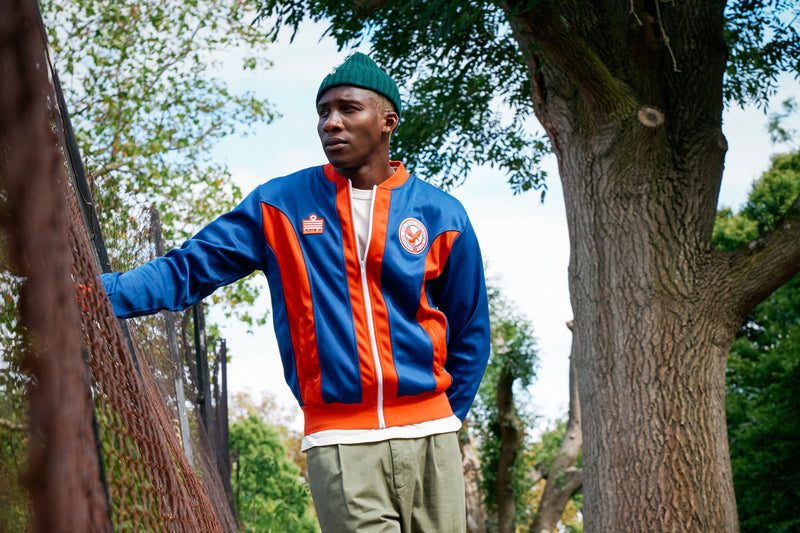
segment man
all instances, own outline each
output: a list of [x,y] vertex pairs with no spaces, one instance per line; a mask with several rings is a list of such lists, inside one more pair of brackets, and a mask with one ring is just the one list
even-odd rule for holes
[[127,273],[104,274],[103,281],[118,317],[128,317],[169,309],[181,309],[257,269],[264,271],[269,282],[275,328],[286,379],[303,411],[310,486],[323,532],[457,532],[465,530],[464,487],[456,434],[474,398],[489,355],[489,317],[481,257],[476,237],[463,208],[456,199],[409,174],[401,163],[389,161],[389,142],[399,120],[401,105],[397,85],[364,54],[355,53],[324,79],[317,94],[318,133],[329,163],[265,182],[228,214],[221,216],[176,250]]

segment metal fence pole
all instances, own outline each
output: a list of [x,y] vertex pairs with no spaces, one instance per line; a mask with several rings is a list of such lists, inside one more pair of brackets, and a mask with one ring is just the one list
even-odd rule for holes
[[212,447],[214,448],[212,410],[207,348],[206,342],[203,303],[199,302],[193,305],[194,334],[197,369],[197,397],[196,401],[200,411],[201,419]]
[[[177,407],[182,445],[184,452],[190,464],[194,466],[192,443],[186,408],[183,375],[183,365],[178,346],[175,316],[173,312],[167,311],[162,311],[164,318],[171,366],[172,366]],[[151,224],[157,257],[163,256],[165,252],[160,216],[158,211],[154,206],[150,208]]]

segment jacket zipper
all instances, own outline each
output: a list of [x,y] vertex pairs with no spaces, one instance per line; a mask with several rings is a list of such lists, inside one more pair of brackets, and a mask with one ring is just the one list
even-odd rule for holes
[[[365,249],[359,259],[362,288],[367,316],[368,328],[370,339],[370,344],[376,371],[377,385],[377,411],[380,429],[386,428],[383,410],[383,380],[382,369],[378,351],[375,331],[373,319],[371,299],[369,294],[366,264],[371,239],[375,198],[377,192],[377,188],[373,186],[373,193],[370,205],[370,212],[368,224],[368,232]],[[348,186],[350,194],[351,208],[351,219],[353,222],[353,231],[358,254],[358,236],[355,227],[354,205],[352,191],[352,184],[348,179]]]

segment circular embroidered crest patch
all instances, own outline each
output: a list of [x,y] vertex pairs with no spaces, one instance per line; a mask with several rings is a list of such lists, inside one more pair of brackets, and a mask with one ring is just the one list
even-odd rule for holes
[[416,219],[412,218],[407,218],[401,223],[399,231],[399,238],[401,243],[406,250],[414,254],[422,252],[426,247],[428,238],[426,229],[422,223]]

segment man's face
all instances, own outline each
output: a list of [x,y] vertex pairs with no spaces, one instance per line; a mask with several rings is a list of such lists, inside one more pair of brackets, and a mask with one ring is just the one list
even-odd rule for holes
[[317,104],[318,120],[318,133],[325,153],[329,161],[335,168],[343,170],[355,170],[377,164],[384,160],[388,154],[388,137],[396,123],[396,114],[382,112],[377,109],[374,92],[353,86],[337,86],[324,93]]

